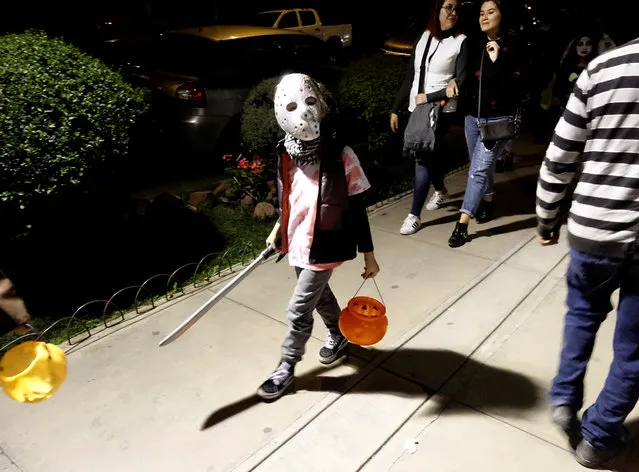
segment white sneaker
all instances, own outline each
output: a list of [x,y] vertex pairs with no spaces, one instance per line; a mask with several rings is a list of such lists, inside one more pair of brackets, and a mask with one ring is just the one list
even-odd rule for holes
[[421,219],[415,215],[409,214],[404,221],[400,230],[400,234],[405,235],[409,235],[413,234],[419,230],[422,226]]
[[445,202],[448,196],[446,193],[442,193],[436,190],[430,200],[426,206],[426,210],[433,211],[440,209]]

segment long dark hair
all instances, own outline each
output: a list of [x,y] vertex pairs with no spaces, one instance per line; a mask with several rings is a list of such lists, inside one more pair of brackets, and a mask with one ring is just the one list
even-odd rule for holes
[[[441,28],[440,17],[440,12],[446,0],[436,0],[432,10],[429,16],[427,27],[428,30],[433,37],[438,40],[441,40],[443,36],[443,32]],[[454,31],[453,34],[456,35],[458,34],[457,23],[453,28]],[[459,8],[459,0],[458,4],[457,8]],[[459,13],[459,10],[456,11]]]

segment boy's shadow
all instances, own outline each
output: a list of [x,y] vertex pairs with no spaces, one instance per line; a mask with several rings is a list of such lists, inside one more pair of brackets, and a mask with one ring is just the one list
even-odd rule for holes
[[[519,373],[482,364],[456,352],[445,350],[411,349],[400,349],[385,360],[392,361],[392,365],[415,366],[414,372],[409,372],[408,376],[401,376],[406,380],[389,384],[370,381],[370,376],[361,377],[356,373],[349,375],[335,377],[321,375],[332,368],[318,367],[296,378],[296,390],[331,392],[344,394],[354,389],[359,393],[384,393],[407,397],[416,396],[425,398],[434,394],[464,365],[474,372],[481,367],[483,376],[489,376],[493,385],[499,384],[502,388],[489,388],[481,397],[478,405],[474,405],[475,409],[490,408],[519,411],[535,407],[543,396],[539,387],[527,377]],[[221,423],[263,402],[256,394],[221,407],[212,412],[200,428],[205,430]],[[411,378],[415,373],[429,367],[442,373],[435,385],[422,383]],[[449,411],[465,407],[452,401],[448,406]],[[350,350],[355,356],[360,357],[357,351],[363,349],[351,345]],[[382,364],[378,369],[394,374]],[[373,350],[374,355],[379,355],[384,352]]]

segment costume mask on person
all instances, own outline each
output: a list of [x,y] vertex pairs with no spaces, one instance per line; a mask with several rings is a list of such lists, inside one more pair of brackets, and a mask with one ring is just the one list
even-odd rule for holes
[[284,76],[276,88],[274,104],[276,119],[279,125],[286,133],[285,146],[288,153],[300,166],[319,162],[319,152],[320,124],[327,112],[327,106],[317,83],[307,75],[295,73]]
[[587,57],[591,54],[593,46],[593,40],[589,37],[583,37],[579,39],[576,47],[576,51],[578,56],[583,58]]

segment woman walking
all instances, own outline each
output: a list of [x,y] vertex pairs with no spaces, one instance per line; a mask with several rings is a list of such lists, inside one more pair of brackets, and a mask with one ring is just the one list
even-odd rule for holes
[[400,230],[400,234],[411,235],[421,228],[421,214],[432,182],[435,192],[427,207],[428,211],[440,208],[447,196],[442,169],[442,145],[447,126],[446,113],[441,113],[441,102],[455,98],[463,87],[466,77],[466,37],[457,30],[458,12],[458,0],[437,0],[426,30],[415,45],[408,67],[405,80],[396,97],[390,119],[390,127],[394,133],[399,129],[398,111],[406,100],[410,100],[408,109],[412,115],[419,106],[430,106],[429,123],[433,131],[434,144],[431,151],[416,151],[408,148],[405,140],[404,145],[404,153],[415,159],[415,187],[412,207]]
[[459,219],[449,240],[449,246],[453,248],[461,247],[469,241],[468,228],[470,220],[476,216],[482,204],[482,213],[491,214],[494,165],[510,139],[514,138],[514,120],[523,95],[522,75],[525,59],[518,54],[514,38],[504,35],[502,4],[501,0],[484,0],[481,5],[479,22],[482,33],[478,41],[469,46],[469,70],[472,76],[468,81],[463,99],[468,114],[465,119],[465,132],[471,163],[466,190]]

